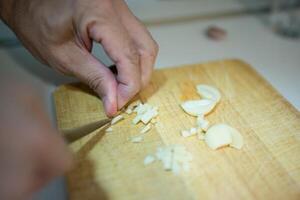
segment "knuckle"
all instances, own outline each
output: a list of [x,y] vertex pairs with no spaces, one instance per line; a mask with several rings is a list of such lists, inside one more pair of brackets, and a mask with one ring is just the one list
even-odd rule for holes
[[136,66],[139,62],[139,55],[137,50],[134,45],[129,45],[129,47],[127,52],[127,56]]
[[130,81],[129,85],[131,92],[133,95],[139,92],[141,88],[141,80],[137,79],[138,80],[131,80],[131,83]]
[[87,83],[90,87],[92,89],[96,92],[100,92],[100,88],[103,82],[103,78],[97,74],[92,72],[87,76]]
[[157,55],[159,51],[159,46],[157,42],[153,40],[153,48],[155,55]]
[[150,58],[155,59],[158,53],[159,47],[158,45],[154,40],[153,43],[146,48],[140,49],[140,54],[142,57],[146,57]]

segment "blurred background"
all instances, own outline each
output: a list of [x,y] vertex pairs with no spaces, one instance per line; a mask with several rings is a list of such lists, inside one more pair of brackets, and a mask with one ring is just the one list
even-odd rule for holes
[[[297,109],[300,111],[300,0],[126,0],[135,15],[145,23],[160,47],[160,51],[156,64],[156,68],[170,67],[185,64],[203,62],[228,58],[235,58],[243,60],[252,66]],[[33,85],[43,98],[44,104],[55,126],[55,118],[51,94],[58,85],[75,80],[71,78],[56,73],[33,58],[21,45],[10,30],[0,20],[0,73],[6,71],[13,76],[17,76]],[[63,178],[59,178],[40,192],[34,199],[66,199],[66,193]],[[107,65],[111,64],[100,45],[96,45],[92,52]]]

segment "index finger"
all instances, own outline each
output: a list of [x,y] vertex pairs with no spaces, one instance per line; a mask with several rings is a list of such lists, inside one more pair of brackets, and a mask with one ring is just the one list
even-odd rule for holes
[[129,36],[126,29],[124,27],[117,19],[111,21],[108,25],[102,25],[96,22],[90,27],[89,32],[89,36],[94,40],[102,44],[105,51],[115,64],[117,66],[118,72],[116,79],[118,83],[117,90],[117,100],[119,109],[123,107],[140,89],[141,85],[140,69],[139,58],[137,50],[135,45]]

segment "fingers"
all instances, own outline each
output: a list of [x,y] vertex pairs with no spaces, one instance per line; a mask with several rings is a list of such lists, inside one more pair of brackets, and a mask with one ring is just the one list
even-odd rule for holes
[[0,108],[2,112],[0,114],[0,120],[1,124],[0,129],[0,174],[1,178],[0,183],[0,198],[7,195],[7,199],[17,199],[26,198],[43,185],[56,176],[63,174],[66,170],[70,168],[71,162],[71,155],[60,136],[56,132],[51,125],[50,121],[47,117],[39,98],[32,90],[23,83],[16,84],[15,81],[7,79],[7,87],[0,82],[0,91],[4,94],[0,101]]
[[117,18],[113,18],[109,21],[107,26],[103,26],[103,24],[96,22],[89,26],[89,36],[94,40],[102,44],[104,49],[108,55],[113,61],[117,67],[118,73],[116,78],[117,82],[117,100],[119,109],[123,107],[141,88],[141,74],[140,63],[138,53],[135,45],[131,38],[128,34],[127,31]]
[[114,116],[117,112],[118,108],[117,98],[117,94],[118,86],[117,81],[113,73],[103,64],[87,51],[78,47],[74,44],[70,44],[70,45],[58,48],[56,51],[57,60],[59,61],[58,65],[63,66],[62,68],[68,68],[72,74],[88,85],[101,97],[104,107],[106,114],[110,117]]
[[158,44],[154,40],[149,32],[145,27],[131,12],[126,4],[123,0],[114,0],[114,6],[118,12],[117,12],[129,35],[131,37],[135,44],[140,58],[141,74],[142,87],[145,87],[148,83],[151,77],[151,76],[157,55],[158,51]]
[[[116,6],[114,1],[106,0],[100,1],[93,1],[86,5],[85,1],[77,1],[81,5],[77,8],[85,8],[76,10],[74,19],[75,23],[75,34],[77,39],[75,42],[78,48],[84,52],[79,53],[78,58],[74,59],[71,53],[74,54],[73,49],[69,48],[70,59],[73,66],[73,74],[89,85],[102,97],[107,114],[111,116],[116,113],[116,109],[121,109],[132,97],[136,95],[139,90],[149,82],[153,68],[158,49],[157,45],[143,25],[130,13],[127,6],[124,2],[117,0]],[[101,44],[108,56],[112,59],[119,73],[115,76],[101,63],[88,53],[91,49],[91,41],[93,40]],[[65,67],[69,68],[69,64],[65,63]]]

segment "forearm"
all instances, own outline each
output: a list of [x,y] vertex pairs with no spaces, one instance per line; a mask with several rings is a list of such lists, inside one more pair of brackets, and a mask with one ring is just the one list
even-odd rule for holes
[[0,0],[0,17],[6,24],[10,24],[11,23],[11,19],[9,18],[11,18],[14,5],[16,2],[16,0]]

